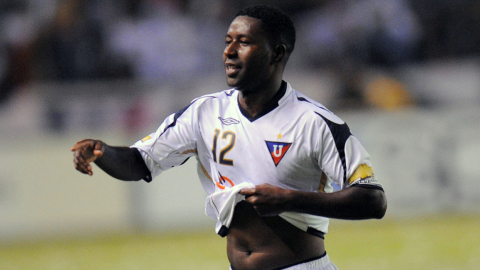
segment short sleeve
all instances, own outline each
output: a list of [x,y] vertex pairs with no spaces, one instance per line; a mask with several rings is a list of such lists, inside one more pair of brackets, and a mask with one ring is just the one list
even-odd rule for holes
[[347,187],[360,185],[364,187],[383,189],[380,183],[378,183],[373,172],[369,154],[361,144],[357,138],[351,134],[348,125],[337,117],[332,117],[328,118],[318,113],[323,120],[320,126],[322,136],[318,142],[320,145],[317,146],[320,152],[318,159],[319,165],[322,171],[335,183],[342,189]]
[[157,131],[148,135],[130,147],[138,149],[151,173],[153,178],[157,176],[162,172],[170,168],[181,165],[186,162],[189,158],[197,153],[196,146],[197,131],[196,122],[196,107],[193,103],[178,112],[167,117],[157,130]]

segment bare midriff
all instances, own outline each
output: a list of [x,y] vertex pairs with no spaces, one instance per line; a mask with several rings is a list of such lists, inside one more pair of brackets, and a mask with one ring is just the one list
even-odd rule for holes
[[278,216],[270,217],[260,217],[255,211],[251,205],[245,202],[241,202],[236,206],[233,218],[227,238],[227,250],[228,258],[232,266],[236,270],[268,270],[293,265],[297,263],[322,256],[325,252],[324,242],[322,238],[310,234],[299,229]]

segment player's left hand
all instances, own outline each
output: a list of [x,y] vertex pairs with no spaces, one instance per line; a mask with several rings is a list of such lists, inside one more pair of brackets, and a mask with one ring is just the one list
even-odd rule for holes
[[92,168],[90,164],[103,155],[105,148],[103,141],[90,139],[86,139],[76,143],[71,149],[73,151],[74,161],[73,159],[75,169],[84,174],[93,175]]
[[288,210],[288,206],[290,190],[284,189],[267,184],[261,184],[263,185],[258,185],[253,188],[247,188],[240,190],[239,194],[245,195],[245,199],[248,203],[252,204],[257,213],[261,216],[275,216],[287,210]]

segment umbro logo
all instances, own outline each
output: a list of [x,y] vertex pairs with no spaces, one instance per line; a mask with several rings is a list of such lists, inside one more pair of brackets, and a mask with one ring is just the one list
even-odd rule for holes
[[225,118],[225,119],[221,117],[218,117],[218,118],[222,123],[223,124],[229,126],[227,125],[238,124],[240,123],[240,121],[230,117],[229,118]]

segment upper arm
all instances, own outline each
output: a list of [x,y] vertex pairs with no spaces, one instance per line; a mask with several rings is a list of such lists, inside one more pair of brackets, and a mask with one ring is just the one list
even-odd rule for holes
[[318,141],[317,149],[321,152],[318,160],[320,168],[329,178],[343,189],[352,186],[359,186],[382,189],[381,185],[376,179],[372,168],[369,154],[355,136],[352,135],[347,124],[338,118],[329,119],[319,114],[324,122],[320,123],[321,137]]
[[196,154],[196,139],[197,135],[196,122],[196,107],[190,105],[176,113],[173,114],[166,118],[154,134],[153,132],[130,147],[137,149],[153,177],[168,169],[182,164],[190,157]]

